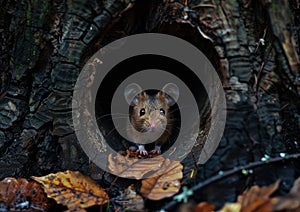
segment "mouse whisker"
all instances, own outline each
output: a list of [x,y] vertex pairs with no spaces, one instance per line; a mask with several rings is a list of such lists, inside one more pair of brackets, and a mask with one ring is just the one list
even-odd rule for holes
[[109,114],[105,114],[107,115],[103,115],[99,117],[97,117],[96,121],[97,119],[97,121],[101,119],[107,118],[112,119],[112,118],[117,119],[121,119],[128,118],[128,115],[122,114],[113,114],[115,115]]
[[103,136],[107,137],[110,136],[115,130],[119,135],[119,131],[124,131],[128,128],[124,128],[126,127],[119,129],[121,128],[116,129],[118,128],[114,127],[107,132],[109,133],[105,133],[105,135]]
[[128,117],[129,115],[130,114],[116,113],[114,114],[105,114],[99,117],[99,118],[108,117],[116,116],[121,117]]
[[192,106],[188,105],[183,105],[183,106],[175,108],[176,109],[171,109],[169,112],[169,114],[171,114],[178,111],[179,110],[183,109],[186,110],[190,108]]
[[105,136],[105,137],[109,137],[110,136],[112,132],[116,130],[116,128],[114,128],[108,132]]

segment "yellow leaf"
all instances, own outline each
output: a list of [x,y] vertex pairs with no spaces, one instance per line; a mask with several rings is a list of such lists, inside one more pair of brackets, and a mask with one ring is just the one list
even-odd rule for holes
[[109,198],[105,191],[94,181],[89,177],[84,175],[77,171],[75,172],[69,170],[65,172],[59,172],[55,174],[51,174],[41,177],[37,177],[33,176],[32,178],[36,181],[42,184],[48,197],[54,199],[58,203],[67,206],[70,211],[77,211],[92,206],[97,205],[102,205],[108,202]]
[[226,204],[220,211],[221,212],[239,212],[241,209],[241,204],[239,203],[228,203],[230,204]]

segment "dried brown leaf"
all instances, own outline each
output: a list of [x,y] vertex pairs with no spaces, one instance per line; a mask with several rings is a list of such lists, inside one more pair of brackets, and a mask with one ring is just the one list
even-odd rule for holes
[[271,203],[272,203],[272,207],[273,211],[283,211],[296,212],[300,212],[300,197],[290,196],[286,196],[288,197],[276,197],[272,198]]
[[51,174],[41,177],[32,177],[33,179],[42,184],[48,197],[54,199],[58,203],[67,206],[70,211],[81,211],[85,208],[96,205],[102,205],[108,202],[109,198],[105,191],[94,181],[89,177],[82,174],[79,172],[68,171],[64,172],[59,172],[55,174]]
[[242,195],[239,195],[236,203],[230,203],[225,205],[221,210],[221,212],[234,212],[238,211],[243,212],[267,212],[272,211],[272,203],[270,197],[270,195],[274,193],[278,188],[280,182],[279,180],[274,183],[268,186],[258,187],[260,186],[252,186],[247,192]]
[[238,211],[243,212],[267,212],[271,211],[292,212],[300,212],[300,178],[294,181],[294,184],[290,191],[286,196],[282,197],[276,197],[270,198],[270,195],[274,193],[278,189],[280,181],[279,180],[273,184],[266,186],[262,187],[256,186],[252,186],[250,190],[244,194],[239,196],[237,202],[235,203],[226,204],[221,210],[221,212],[234,212]]
[[295,180],[294,184],[289,193],[289,194],[284,197],[278,197],[272,198],[271,202],[272,202],[274,212],[275,211],[285,211],[296,212],[300,212],[300,178],[296,179],[298,180]]
[[267,212],[272,211],[272,207],[271,200],[269,199],[260,198],[255,200],[254,201],[245,207],[243,208],[241,208],[241,212]]
[[250,203],[250,204],[243,208],[241,204],[242,203],[230,203],[225,205],[221,210],[221,212],[238,212],[236,211],[243,212],[270,212],[272,211],[272,207],[271,200],[269,199],[265,200],[267,199],[260,198],[262,199],[258,199]]
[[289,193],[291,195],[300,196],[300,178],[299,178],[295,180],[294,184]]
[[172,196],[178,192],[180,188],[180,180],[181,180],[183,176],[182,171],[183,167],[180,163],[179,161],[172,161],[166,168],[167,172],[159,176],[145,179],[142,182],[142,186],[140,191],[144,197],[146,197],[152,200],[159,200],[168,197]]
[[172,162],[170,160],[165,158],[160,155],[156,157],[149,159],[151,158],[142,159],[125,157],[120,154],[114,155],[110,154],[108,158],[109,165],[108,166],[109,170],[114,174],[121,177],[128,178],[140,179],[153,176],[158,176],[168,171],[169,166]]
[[248,191],[244,194],[238,196],[238,200],[237,202],[241,204],[241,210],[242,212],[263,211],[271,211],[272,205],[270,201],[270,195],[275,192],[278,188],[280,182],[279,180],[275,182],[275,183],[268,186],[258,187],[260,186],[252,186],[249,191]]
[[[0,201],[4,202],[10,209],[26,211],[26,210],[30,211],[39,210],[47,210],[49,206],[49,202],[45,194],[41,185],[33,181],[29,182],[26,179],[22,178],[17,179],[8,177],[0,181]],[[27,200],[30,199],[30,202]]]
[[215,210],[216,206],[207,202],[202,202],[200,203],[195,207],[194,212],[211,212]]

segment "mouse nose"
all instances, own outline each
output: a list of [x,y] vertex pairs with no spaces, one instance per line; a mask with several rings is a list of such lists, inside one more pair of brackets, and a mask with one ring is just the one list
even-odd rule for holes
[[156,127],[157,126],[153,123],[151,123],[150,127],[151,129],[155,129]]

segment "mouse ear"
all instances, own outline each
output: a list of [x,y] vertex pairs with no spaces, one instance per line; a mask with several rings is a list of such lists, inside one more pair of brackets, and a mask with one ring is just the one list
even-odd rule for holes
[[174,105],[177,101],[179,97],[179,89],[177,85],[173,83],[169,83],[165,85],[162,89],[163,92],[167,94],[167,99],[169,107],[170,106]]
[[137,99],[138,94],[142,92],[142,88],[137,84],[136,83],[132,83],[130,84],[125,88],[124,93],[125,98],[128,104],[133,106],[137,104],[138,98]]

